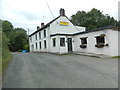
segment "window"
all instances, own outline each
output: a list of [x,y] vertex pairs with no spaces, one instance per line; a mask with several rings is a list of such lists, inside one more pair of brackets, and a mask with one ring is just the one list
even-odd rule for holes
[[53,47],[57,46],[56,45],[56,38],[53,38]]
[[86,43],[87,45],[87,37],[83,37],[85,38],[79,38],[81,39],[81,43],[80,48],[86,48],[87,47]]
[[65,46],[65,38],[60,38],[60,46]]
[[37,48],[37,42],[36,44],[36,50]]
[[46,30],[44,30],[44,37],[46,37]]
[[87,37],[83,38],[79,38],[81,39],[81,44],[84,45],[82,44],[87,44]]
[[99,36],[97,36],[96,39],[96,43],[98,44],[103,43],[104,44],[105,43],[105,39],[103,35],[103,37]]
[[31,35],[30,40],[32,43],[32,37]]
[[96,43],[95,47],[99,48],[103,48],[105,46],[104,43],[105,45],[105,40],[104,36],[97,36],[96,39]]
[[37,32],[35,35],[36,41],[37,39]]
[[41,48],[41,42],[39,42],[40,50]]
[[39,32],[39,39],[41,39],[41,32]]
[[44,48],[46,48],[46,40],[44,40]]

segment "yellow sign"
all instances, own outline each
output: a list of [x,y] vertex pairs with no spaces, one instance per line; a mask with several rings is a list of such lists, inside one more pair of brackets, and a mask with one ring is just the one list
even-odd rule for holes
[[61,21],[60,24],[61,25],[68,26],[69,24],[70,23],[66,22]]

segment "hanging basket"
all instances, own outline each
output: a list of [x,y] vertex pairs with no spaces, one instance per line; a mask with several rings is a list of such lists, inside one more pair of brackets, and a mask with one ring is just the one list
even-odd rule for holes
[[100,37],[102,37],[106,36],[106,34],[100,34]]
[[82,44],[84,45],[80,45],[80,48],[86,48],[88,46],[86,45]]
[[105,46],[104,43],[98,43],[100,44],[96,44],[95,47],[99,48],[103,48]]

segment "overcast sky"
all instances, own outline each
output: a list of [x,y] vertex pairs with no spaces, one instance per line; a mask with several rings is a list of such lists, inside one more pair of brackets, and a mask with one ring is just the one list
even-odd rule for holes
[[[64,8],[65,10],[66,15],[70,18],[72,14],[75,14],[78,10],[83,11],[81,10],[87,11],[85,12],[92,10],[90,9],[95,8],[99,10],[103,11],[104,14],[108,14],[118,20],[118,4],[119,0],[0,0],[0,19],[4,20],[8,20],[9,21],[16,27],[21,27],[27,30],[29,27],[30,33],[28,34],[30,34],[35,31],[37,26],[40,26],[41,22],[47,23],[51,20],[58,16],[60,8]],[[47,2],[48,3],[51,10],[54,16],[54,18],[53,17],[50,12],[45,2]]]

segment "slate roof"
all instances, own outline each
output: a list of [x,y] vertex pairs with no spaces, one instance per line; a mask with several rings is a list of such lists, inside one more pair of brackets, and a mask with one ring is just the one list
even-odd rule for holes
[[61,16],[58,16],[58,17],[54,19],[45,25],[41,28],[36,31],[30,35],[29,36],[29,37],[42,30],[47,27],[56,20]]
[[100,31],[107,29],[117,30],[120,31],[120,29],[117,27],[110,25],[108,26],[106,26],[95,29],[93,29],[81,32],[73,34],[51,34],[50,37],[58,35],[63,36],[72,36],[82,34],[93,32]]
[[118,27],[111,25],[107,26],[101,27],[95,29],[87,30],[83,32],[75,33],[74,35],[84,34],[87,33],[92,32],[101,31],[107,29],[117,30],[120,31],[120,29]]

